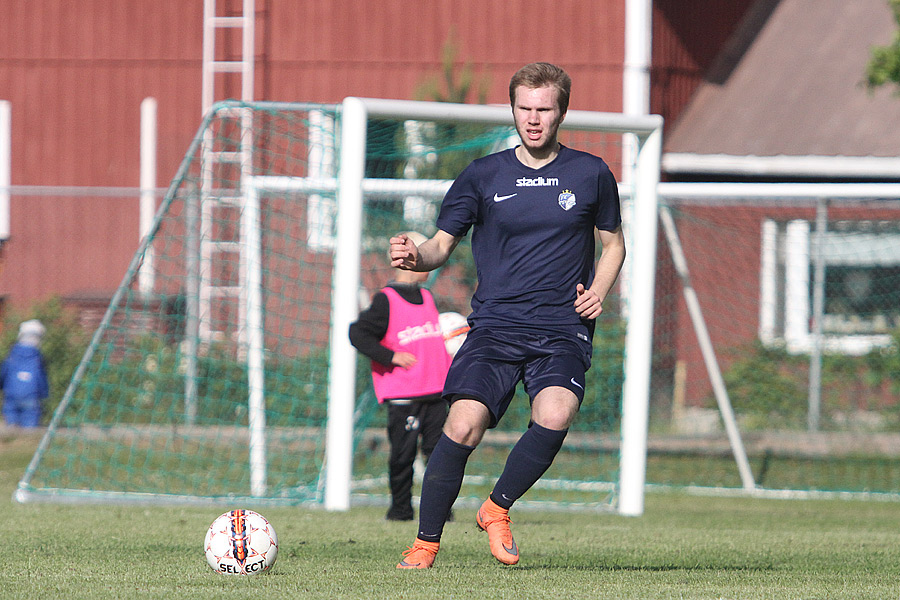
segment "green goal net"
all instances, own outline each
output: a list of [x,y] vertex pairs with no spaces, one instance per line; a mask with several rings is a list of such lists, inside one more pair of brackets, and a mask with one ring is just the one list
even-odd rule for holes
[[[16,493],[17,500],[204,503],[237,502],[329,505],[328,489],[348,490],[353,503],[388,503],[386,416],[372,396],[368,362],[351,351],[346,324],[392,276],[386,257],[386,238],[398,231],[414,229],[431,236],[442,193],[470,160],[511,145],[516,138],[510,123],[497,123],[496,107],[482,107],[490,117],[467,120],[377,113],[366,120],[361,172],[362,209],[358,217],[340,207],[341,190],[347,188],[346,119],[341,106],[268,103],[223,103],[215,106],[202,124],[160,206],[151,231],[135,255]],[[609,302],[597,332],[587,401],[558,461],[523,501],[564,506],[614,506],[618,483],[625,327],[617,291]],[[470,462],[460,502],[485,496],[511,445],[528,424],[529,402],[522,395],[498,429],[490,432]],[[440,310],[468,314],[475,276],[467,239],[428,284]],[[562,142],[605,157],[618,175],[623,169],[622,127],[563,131]],[[349,247],[353,289],[345,293],[341,260]],[[334,449],[349,430],[349,457]],[[338,388],[353,391],[352,402],[337,402]],[[338,468],[343,460],[349,463],[347,476]]]
[[[340,510],[354,504],[388,504],[386,414],[374,401],[368,362],[349,345],[347,326],[393,276],[386,259],[386,238],[401,230],[417,230],[431,236],[442,195],[470,160],[517,143],[508,107],[350,99],[341,105],[281,103],[221,103],[204,119],[158,209],[151,231],[137,250],[63,398],[15,494],[18,501],[306,504]],[[658,183],[657,121],[570,110],[560,135],[564,144],[605,157],[620,182],[629,259],[598,323],[585,401],[556,462],[518,504],[565,509],[586,508],[641,514],[644,487],[794,496],[900,497],[900,391],[900,282],[900,187],[896,184],[794,184]],[[489,492],[512,445],[529,423],[529,402],[520,391],[506,417],[471,456],[459,502],[476,505]],[[440,310],[467,314],[476,279],[467,238],[428,283]]]

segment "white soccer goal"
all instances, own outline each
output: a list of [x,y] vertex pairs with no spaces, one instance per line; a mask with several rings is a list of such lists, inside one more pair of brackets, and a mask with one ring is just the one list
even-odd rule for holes
[[[671,182],[659,184],[660,214],[674,271],[678,274],[686,308],[680,329],[694,334],[674,341],[664,333],[655,346],[674,345],[680,369],[692,372],[673,385],[672,398],[690,396],[693,405],[714,396],[740,476],[741,490],[720,475],[709,477],[724,465],[725,458],[715,432],[696,433],[690,444],[698,466],[692,473],[682,472],[668,481],[650,478],[648,482],[690,487],[781,498],[897,496],[900,484],[894,468],[900,436],[896,436],[896,395],[900,382],[897,358],[900,340],[900,307],[897,302],[900,277],[900,185],[893,183],[812,183]],[[656,316],[678,321],[671,308],[657,307]],[[740,422],[749,444],[746,450],[736,424]],[[656,273],[668,269],[663,256]],[[684,440],[674,440],[661,456]]]
[[[343,104],[343,112],[338,209],[337,245],[335,264],[335,289],[331,346],[332,366],[330,380],[327,487],[325,501],[327,508],[344,509],[349,508],[353,426],[338,415],[352,413],[356,395],[354,382],[345,375],[356,361],[355,352],[344,333],[358,314],[358,303],[355,291],[359,288],[360,259],[365,172],[366,126],[370,118],[412,119],[436,122],[473,123],[508,126],[512,118],[509,108],[357,98],[347,98]],[[648,411],[656,243],[657,203],[656,189],[659,179],[661,151],[662,119],[657,116],[637,116],[569,110],[563,129],[634,135],[638,141],[632,180],[622,190],[633,206],[633,239],[629,240],[630,281],[624,283],[630,307],[625,350],[625,377],[623,391],[622,440],[618,511],[624,514],[642,514]],[[445,186],[438,182],[424,187],[443,191]]]
[[[387,235],[407,228],[433,233],[435,212],[452,180],[471,159],[516,143],[509,107],[349,98],[341,106],[285,103],[221,103],[208,113],[162,203],[150,232],[137,252],[16,493],[19,501],[222,502],[317,504],[333,510],[386,501],[386,452],[380,414],[370,397],[368,370],[348,341],[347,329],[371,294],[391,278],[384,256]],[[589,395],[565,446],[568,455],[557,463],[522,504],[599,507],[630,515],[642,514],[645,475],[662,119],[570,110],[560,133],[562,143],[603,156],[617,174],[630,174],[619,186],[627,223],[628,267],[598,326]],[[502,429],[491,431],[470,464],[461,500],[480,498],[513,440],[528,423],[526,400],[508,413]],[[441,309],[467,313],[475,278],[466,240],[430,285]],[[633,136],[634,145],[622,145],[623,136]]]

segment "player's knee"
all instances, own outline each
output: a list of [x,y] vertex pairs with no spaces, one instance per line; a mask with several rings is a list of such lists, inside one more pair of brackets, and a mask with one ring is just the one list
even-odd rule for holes
[[444,432],[450,439],[459,444],[475,447],[479,444],[485,431],[483,427],[478,427],[470,423],[456,422],[452,424],[449,423],[445,425]]
[[442,431],[454,442],[468,446],[478,446],[490,422],[490,415],[486,407],[478,401],[465,399],[461,399],[453,402]]
[[578,413],[579,407],[578,398],[571,392],[563,388],[547,388],[538,395],[532,405],[532,421],[545,428],[555,430],[563,430],[569,428]]
[[539,417],[534,415],[533,422],[547,429],[559,431],[568,429],[574,420],[575,413],[560,413],[556,414],[544,414]]

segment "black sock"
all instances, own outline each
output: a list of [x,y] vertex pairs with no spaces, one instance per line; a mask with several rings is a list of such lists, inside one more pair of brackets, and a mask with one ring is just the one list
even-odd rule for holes
[[444,434],[442,434],[429,458],[423,480],[419,516],[419,527],[418,538],[424,541],[439,542],[444,525],[460,490],[467,461],[474,447],[456,443]]
[[494,503],[503,508],[508,509],[546,472],[560,449],[569,430],[553,430],[542,427],[534,423],[521,437],[508,456],[504,470],[490,495]]

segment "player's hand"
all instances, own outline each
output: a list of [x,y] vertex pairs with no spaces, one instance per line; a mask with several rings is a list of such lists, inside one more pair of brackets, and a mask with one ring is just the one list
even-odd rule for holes
[[418,249],[415,243],[405,234],[398,234],[397,236],[391,237],[389,241],[390,245],[389,251],[391,259],[391,266],[405,270],[413,270],[418,261]]
[[574,304],[575,310],[581,317],[589,319],[596,319],[602,312],[602,301],[595,292],[588,288],[586,289],[583,284],[579,283],[576,287],[576,298]]
[[412,353],[400,351],[398,352],[394,352],[392,359],[392,364],[407,370],[417,363],[417,359]]

